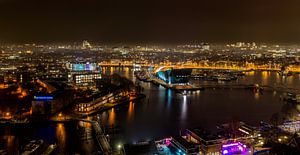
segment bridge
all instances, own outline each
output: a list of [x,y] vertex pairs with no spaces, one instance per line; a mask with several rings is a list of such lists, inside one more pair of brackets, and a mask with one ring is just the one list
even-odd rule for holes
[[109,143],[106,136],[105,135],[100,126],[98,122],[96,121],[91,121],[93,128],[95,131],[96,139],[104,155],[110,155],[112,151]]
[[257,85],[239,84],[200,84],[202,85],[198,84],[203,88],[212,89],[238,89],[253,88],[266,90],[270,91],[287,92],[296,93],[300,93],[300,91],[299,89],[287,87],[283,85],[277,85],[272,86],[268,85]]
[[109,155],[113,152],[112,151],[111,147],[108,141],[106,136],[101,127],[97,121],[88,120],[86,119],[76,118],[72,118],[72,120],[82,121],[84,122],[91,123],[93,128],[95,132],[95,137],[100,148],[103,154],[104,155]]

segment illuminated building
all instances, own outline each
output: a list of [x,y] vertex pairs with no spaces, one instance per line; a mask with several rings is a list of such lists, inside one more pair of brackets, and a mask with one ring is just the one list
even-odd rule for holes
[[101,79],[101,76],[100,69],[96,63],[92,63],[86,62],[88,63],[67,63],[66,65],[69,70],[68,75],[68,82],[73,83],[77,85],[89,85],[94,83],[96,79]]
[[202,49],[205,50],[210,50],[210,45],[206,43],[205,43],[203,44],[202,45]]
[[53,114],[57,112],[67,105],[72,102],[72,92],[68,90],[64,90],[66,91],[60,91],[50,94],[43,94],[34,96],[32,102],[31,101],[32,109],[32,114],[35,115],[49,115]]
[[91,44],[87,41],[85,41],[87,40],[83,41],[82,45],[82,49],[88,49],[92,48]]
[[194,144],[187,141],[183,138],[180,136],[173,136],[175,137],[171,137],[171,143],[170,145],[177,149],[176,152],[176,154],[182,155],[191,154],[197,154],[199,152],[199,148],[195,145]]
[[133,64],[133,71],[141,71],[141,67],[142,68],[140,64]]
[[54,113],[54,109],[51,108],[54,106],[55,102],[54,97],[49,95],[41,95],[39,96],[34,96],[34,98],[32,102],[32,114],[35,115],[48,115]]
[[299,133],[300,131],[300,120],[296,120],[294,121],[287,121],[283,123],[284,124],[278,126],[278,127],[287,132],[292,133]]
[[198,145],[200,150],[200,154],[209,154],[220,155],[221,147],[222,143],[224,140],[224,139],[219,137],[216,135],[209,134],[201,131],[197,129],[186,129],[184,133],[184,136],[186,140],[193,143]]
[[47,91],[38,93],[36,93],[31,102],[32,108],[32,114],[37,116],[42,115],[47,116],[55,113],[62,109],[62,108],[66,106],[73,101],[73,93],[72,89],[67,89],[67,87],[61,83],[59,82],[54,82],[46,81],[48,82],[37,80],[40,82],[36,82],[41,86],[48,90]]
[[241,123],[241,124],[238,129],[239,132],[241,132],[241,136],[256,136],[257,132],[256,132],[255,128],[242,122]]
[[94,83],[96,79],[101,79],[101,74],[99,73],[87,73],[83,74],[74,74],[73,76],[73,80],[75,83],[76,84],[85,84]]
[[167,69],[162,69],[157,71],[156,74],[157,77],[162,80],[168,84],[187,84],[188,82],[188,76],[189,78],[192,72],[192,69],[179,69],[165,68]]
[[247,146],[239,142],[235,142],[237,143],[231,143],[222,145],[222,155],[226,155],[239,154],[244,154],[248,153],[248,151]]
[[67,69],[69,69],[69,70],[74,72],[87,71],[94,71],[98,70],[97,64],[95,63],[88,63],[90,62],[82,63],[69,63],[69,61],[66,65]]

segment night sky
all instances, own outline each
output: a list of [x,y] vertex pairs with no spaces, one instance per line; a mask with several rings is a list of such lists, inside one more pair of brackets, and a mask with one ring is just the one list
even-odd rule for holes
[[300,43],[300,0],[0,0],[0,42],[46,42],[44,43],[77,41],[86,39],[88,40],[107,43],[180,43],[200,41],[215,43],[221,42],[248,41],[279,43]]

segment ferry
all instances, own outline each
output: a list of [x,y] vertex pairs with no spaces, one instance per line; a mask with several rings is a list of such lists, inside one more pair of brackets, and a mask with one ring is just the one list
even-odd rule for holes
[[230,81],[237,80],[237,77],[236,76],[232,76],[224,74],[220,74],[213,76],[212,79],[218,81]]

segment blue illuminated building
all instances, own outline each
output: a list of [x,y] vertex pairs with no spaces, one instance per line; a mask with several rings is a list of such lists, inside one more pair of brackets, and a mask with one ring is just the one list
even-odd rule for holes
[[188,76],[189,78],[192,72],[192,69],[175,69],[169,68],[167,69],[158,71],[156,74],[157,77],[162,80],[168,84],[187,84],[188,82]]
[[71,64],[73,72],[74,71],[92,71],[96,70],[97,66],[96,63],[85,63],[87,64],[81,63],[77,63],[79,64]]

